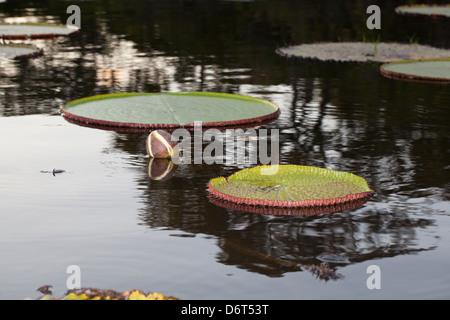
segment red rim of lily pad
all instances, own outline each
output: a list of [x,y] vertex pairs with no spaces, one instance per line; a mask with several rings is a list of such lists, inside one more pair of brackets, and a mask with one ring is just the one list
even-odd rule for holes
[[[244,205],[265,207],[288,208],[307,208],[333,206],[346,204],[354,202],[359,204],[367,201],[374,195],[374,191],[369,188],[366,181],[362,178],[350,173],[320,168],[294,165],[277,165],[273,166],[262,166],[240,170],[227,178],[221,177],[210,180],[208,184],[208,191],[217,198],[239,205]],[[311,189],[323,186],[323,191],[327,188],[333,188],[333,183],[344,183],[337,188],[341,188],[345,185],[351,186],[356,191],[334,196],[305,198],[301,200],[266,199],[252,195],[245,189],[245,185],[250,185],[256,182],[256,188],[262,187],[262,190],[269,188],[273,181],[280,181],[278,186],[285,186],[286,177],[290,174],[291,183],[290,184]],[[264,169],[277,166],[277,172],[281,171],[279,180],[274,180],[268,175],[264,176],[257,173]],[[321,182],[307,183],[303,186],[303,182],[296,183],[295,180],[301,180],[302,175],[307,179],[326,179]],[[224,189],[228,192],[224,192],[218,189]],[[236,187],[236,183],[242,185]],[[240,193],[243,195],[236,195]]]
[[[279,116],[280,110],[278,106],[271,102],[266,100],[234,94],[206,92],[180,92],[176,93],[122,93],[101,95],[80,99],[70,102],[61,109],[61,113],[66,120],[72,123],[93,128],[127,132],[147,132],[150,130],[162,129],[170,131],[180,128],[191,130],[195,130],[195,121],[201,121],[202,129],[215,128],[246,127],[266,124],[274,120]],[[226,99],[258,104],[271,111],[261,112],[256,116],[222,121],[218,117],[216,121],[206,121],[200,116],[194,121],[187,123],[166,123],[155,121],[155,123],[147,123],[135,121],[122,121],[90,117],[72,112],[71,108],[83,103],[99,101],[108,101],[107,99],[134,97],[158,97],[168,96],[184,98],[182,97],[211,98],[217,98]],[[170,106],[167,106],[168,113],[177,114]],[[149,103],[147,112],[152,111],[152,105]],[[207,105],[204,111],[209,112]],[[117,106],[119,108],[126,105],[125,104]],[[245,109],[245,104],[242,108]],[[196,117],[195,113],[192,113]]]
[[[51,39],[62,36],[69,36],[69,37],[77,35],[79,33],[80,29],[75,26],[67,25],[56,24],[38,23],[18,23],[6,24],[2,23],[4,24],[0,24],[0,38],[7,40],[13,40],[36,39]],[[54,31],[56,30],[46,32],[34,33],[20,33],[24,31],[19,31],[13,34],[1,34],[1,27],[3,26],[12,27],[17,26],[19,27],[24,26],[28,27],[53,28],[57,28],[69,30],[71,32],[66,32],[60,33]]]
[[362,198],[353,201],[330,205],[324,206],[300,207],[301,208],[291,207],[275,207],[259,205],[252,205],[242,204],[222,199],[211,194],[207,197],[211,203],[220,207],[231,210],[264,215],[296,215],[307,216],[333,213],[356,209],[362,207],[370,198],[372,194]]
[[400,66],[408,64],[420,63],[435,62],[447,62],[450,66],[450,59],[426,59],[422,60],[408,60],[395,62],[384,64],[380,67],[380,73],[385,77],[391,79],[398,80],[402,80],[414,82],[435,83],[440,83],[445,84],[450,83],[450,72],[448,77],[424,75],[398,71],[388,70],[389,66],[394,66],[396,65]]

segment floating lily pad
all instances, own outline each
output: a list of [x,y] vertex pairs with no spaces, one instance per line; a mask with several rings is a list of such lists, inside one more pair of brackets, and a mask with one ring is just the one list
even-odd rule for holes
[[202,128],[215,127],[242,126],[251,124],[257,125],[276,118],[279,114],[278,106],[268,101],[256,98],[232,94],[200,92],[180,93],[126,93],[102,95],[75,100],[65,105],[62,111],[63,116],[70,121],[81,125],[111,128],[115,129],[130,128],[137,131],[146,131],[156,129],[194,128],[194,122],[202,122]]
[[276,165],[272,166],[259,166],[239,171],[227,178],[221,177],[210,180],[208,187],[210,193],[220,199],[243,205],[264,206],[268,207],[291,208],[313,207],[330,206],[369,199],[374,193],[369,187],[364,179],[350,173],[314,167],[291,165]]
[[279,216],[295,215],[300,216],[307,216],[327,214],[357,209],[362,206],[367,202],[367,198],[364,198],[348,202],[324,206],[300,207],[272,207],[256,205],[241,204],[221,199],[211,194],[209,195],[209,201],[215,205],[226,209],[231,210],[264,215]]
[[397,13],[402,15],[423,16],[427,16],[435,18],[450,17],[450,5],[408,5],[404,6],[400,6],[395,9]]
[[385,64],[380,67],[381,74],[385,76],[385,77],[402,80],[416,81],[427,82],[450,83],[450,59],[445,59],[439,60],[406,61]]
[[450,50],[436,48],[426,45],[410,44],[392,43],[346,42],[337,42],[333,43],[323,43],[305,44],[277,49],[277,53],[284,57],[307,59],[325,61],[348,62],[379,62],[384,63],[405,60],[450,58]]
[[33,39],[52,38],[60,36],[69,36],[77,33],[79,29],[73,26],[50,24],[24,23],[26,24],[0,24],[0,36],[4,39]]
[[29,59],[37,57],[43,54],[43,50],[31,45],[21,45],[10,44],[6,45],[0,45],[0,57],[11,59],[21,60],[22,59]]

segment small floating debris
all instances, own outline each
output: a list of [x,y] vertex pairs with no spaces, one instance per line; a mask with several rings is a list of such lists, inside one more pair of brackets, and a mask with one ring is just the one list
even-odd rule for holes
[[62,169],[55,169],[51,170],[43,170],[39,172],[44,173],[50,173],[54,176],[58,174],[65,173],[66,171]]
[[346,264],[350,263],[349,259],[345,257],[336,255],[328,254],[323,254],[325,255],[321,255],[317,256],[317,259],[323,262],[327,263],[342,264]]
[[44,294],[44,295],[48,295],[52,294],[52,290],[50,289],[54,286],[50,285],[45,285],[40,287],[36,290],[38,291]]
[[329,280],[337,280],[342,279],[345,277],[344,276],[331,269],[327,263],[322,263],[319,265],[310,265],[302,266],[303,268],[304,269],[309,271],[318,278],[324,280],[328,281]]
[[167,296],[163,294],[154,292],[145,292],[141,290],[129,290],[124,292],[120,292],[112,290],[105,290],[94,288],[82,288],[78,289],[68,290],[64,296],[60,298],[58,297],[52,297],[50,293],[46,294],[38,300],[179,300],[181,299],[171,296]]

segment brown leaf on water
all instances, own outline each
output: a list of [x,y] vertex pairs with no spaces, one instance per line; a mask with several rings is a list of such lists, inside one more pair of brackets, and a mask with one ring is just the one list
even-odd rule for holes
[[[106,290],[95,288],[82,288],[78,289],[74,289],[66,291],[66,295],[60,298],[54,296],[53,300],[179,300],[181,299],[171,296],[167,296],[163,294],[154,292],[145,292],[141,290],[129,290],[122,292],[111,290]],[[47,288],[52,286],[43,286],[41,292],[45,294],[46,300],[48,300],[51,293],[44,293]]]

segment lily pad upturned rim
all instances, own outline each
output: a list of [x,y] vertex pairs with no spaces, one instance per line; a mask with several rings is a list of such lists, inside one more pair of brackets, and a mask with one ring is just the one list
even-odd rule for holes
[[[415,4],[413,5],[405,5],[399,6],[395,8],[395,12],[400,15],[407,16],[419,17],[444,18],[450,18],[450,15],[438,13],[430,13],[420,12],[420,8],[426,8],[424,9],[435,8],[439,8],[444,7],[449,9],[450,11],[450,4]],[[406,10],[406,11],[403,9],[419,9],[419,11],[411,12]]]
[[441,83],[445,84],[450,83],[450,77],[448,78],[436,77],[420,75],[411,74],[389,70],[387,68],[388,66],[395,65],[413,63],[429,62],[440,61],[450,62],[450,58],[446,59],[431,59],[409,60],[405,60],[392,62],[384,64],[380,66],[380,73],[387,78],[398,80],[402,80],[415,82],[436,83]]
[[[222,177],[211,179],[208,184],[208,191],[217,198],[240,205],[258,206],[262,207],[291,208],[305,208],[333,206],[339,205],[352,202],[358,202],[359,206],[361,205],[374,195],[374,191],[369,188],[366,181],[362,178],[351,173],[309,166],[291,165],[264,165],[251,168],[247,168],[239,171],[226,178]],[[358,183],[364,184],[365,191],[357,193],[353,193],[340,197],[334,197],[323,199],[308,199],[297,201],[274,200],[266,199],[242,197],[236,196],[221,192],[216,188],[222,183],[227,183],[239,175],[245,176],[249,171],[258,170],[265,168],[269,169],[275,166],[282,168],[290,169],[295,167],[301,170],[314,170],[317,174],[322,175],[333,174],[342,175],[346,178],[357,179]]]
[[181,96],[186,95],[190,96],[211,97],[217,97],[235,99],[245,101],[259,102],[273,107],[275,111],[265,115],[251,118],[239,119],[227,121],[202,122],[202,129],[215,128],[237,128],[253,126],[265,124],[277,118],[280,113],[280,108],[274,103],[270,101],[258,98],[243,95],[235,94],[212,92],[203,92],[193,91],[191,92],[171,92],[149,93],[134,93],[130,92],[122,93],[105,94],[88,97],[75,100],[68,103],[61,109],[61,113],[66,120],[72,123],[88,127],[115,131],[132,132],[146,132],[150,130],[162,129],[170,131],[180,128],[191,130],[195,130],[195,123],[184,124],[152,123],[140,123],[130,122],[110,121],[91,118],[73,114],[67,110],[67,108],[81,103],[92,101],[119,98],[127,97],[165,95]]
[[43,55],[44,54],[44,50],[33,45],[23,44],[14,44],[10,43],[8,44],[0,44],[0,48],[3,47],[22,48],[31,49],[34,51],[33,52],[16,55],[13,59],[14,60],[24,60],[36,58]]
[[62,36],[73,36],[79,33],[80,29],[75,26],[69,25],[60,24],[42,23],[0,23],[0,26],[29,26],[50,27],[63,28],[73,30],[69,33],[56,33],[52,32],[48,33],[30,34],[16,34],[8,35],[0,34],[0,38],[8,40],[13,40],[36,39],[51,39]]
[[359,208],[365,204],[371,195],[354,200],[335,204],[320,206],[289,207],[279,207],[256,205],[242,204],[222,199],[212,194],[210,194],[208,198],[211,203],[225,209],[244,212],[264,215],[281,216],[309,216],[334,213],[349,210],[353,210]]

